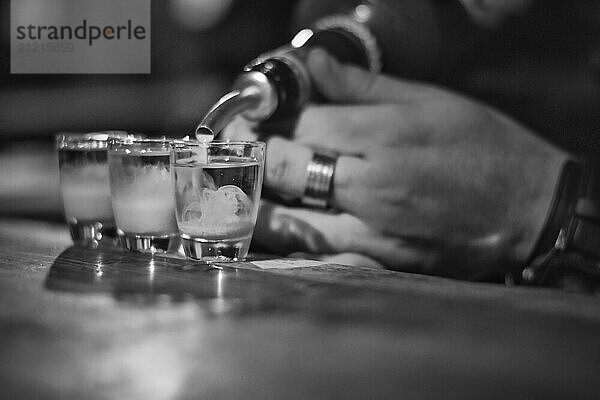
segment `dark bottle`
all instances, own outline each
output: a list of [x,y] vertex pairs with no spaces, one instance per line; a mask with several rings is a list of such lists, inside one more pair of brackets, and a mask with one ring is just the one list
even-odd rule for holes
[[439,70],[450,67],[455,60],[460,60],[464,51],[477,36],[459,0],[307,0],[300,3],[297,13],[299,24],[311,28],[300,29],[289,44],[262,55],[249,63],[235,81],[231,91],[220,99],[208,112],[196,130],[197,136],[206,135],[211,137],[218,133],[238,114],[250,120],[259,121],[274,120],[295,114],[312,97],[311,82],[304,60],[309,49],[315,47],[323,47],[341,62],[359,65],[375,73],[380,71],[409,78],[421,78],[433,75]]

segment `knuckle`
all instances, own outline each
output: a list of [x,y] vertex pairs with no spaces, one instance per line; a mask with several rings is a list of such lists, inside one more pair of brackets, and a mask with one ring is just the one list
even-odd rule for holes
[[306,166],[310,159],[312,152],[308,148],[280,138],[273,137],[268,141],[267,148],[267,154],[265,164],[265,185],[274,190],[280,193],[295,196],[302,195],[304,190]]
[[277,185],[286,182],[290,172],[290,162],[284,157],[274,156],[276,157],[267,158],[265,165],[267,183],[271,185]]

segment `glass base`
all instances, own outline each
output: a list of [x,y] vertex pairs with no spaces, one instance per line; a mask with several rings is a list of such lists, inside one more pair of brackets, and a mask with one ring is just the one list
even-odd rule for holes
[[71,237],[75,245],[79,247],[96,248],[101,244],[107,243],[114,246],[117,235],[116,229],[113,224],[104,223],[97,221],[90,222],[78,221],[68,221],[67,223],[70,231]]
[[195,260],[224,262],[231,261],[241,261],[247,256],[249,249],[252,235],[239,238],[214,240],[210,240],[191,237],[185,234],[181,234],[181,240],[185,256]]
[[119,239],[121,246],[128,250],[133,252],[154,253],[177,253],[179,248],[180,243],[178,234],[156,235],[146,235],[126,233],[120,230],[118,230]]

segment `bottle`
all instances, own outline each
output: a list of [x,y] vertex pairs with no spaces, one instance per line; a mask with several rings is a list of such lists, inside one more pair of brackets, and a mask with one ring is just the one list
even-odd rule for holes
[[450,66],[452,60],[461,60],[465,49],[472,42],[474,26],[470,24],[466,13],[459,0],[306,0],[301,2],[297,13],[300,26],[310,26],[299,30],[290,43],[258,57],[245,66],[242,72],[233,83],[232,90],[220,99],[208,112],[195,131],[200,140],[209,140],[218,133],[238,114],[250,120],[261,121],[282,119],[299,111],[309,99],[319,96],[311,89],[311,80],[304,62],[309,49],[315,47],[324,48],[341,62],[354,64],[366,68],[375,74],[381,71],[413,79],[425,77]]

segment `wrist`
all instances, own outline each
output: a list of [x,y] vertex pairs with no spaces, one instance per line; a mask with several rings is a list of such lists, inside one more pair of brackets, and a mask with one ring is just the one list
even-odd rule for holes
[[530,258],[548,225],[551,211],[554,206],[564,166],[569,162],[568,154],[559,150],[553,150],[538,158],[538,162],[526,164],[522,167],[532,173],[532,177],[524,182],[528,187],[520,188],[524,193],[517,205],[518,210],[512,211],[516,226],[520,226],[514,260],[518,268],[525,264]]
[[526,262],[528,264],[541,255],[545,254],[555,247],[561,231],[568,226],[571,217],[574,211],[581,188],[584,173],[582,165],[571,160],[567,160],[563,165],[547,215],[544,225]]
[[600,284],[600,270],[597,266],[600,259],[600,167],[592,162],[580,162],[568,161],[563,167],[547,219],[524,269],[514,276],[516,282],[538,285],[564,287],[565,282],[572,281],[572,277],[576,275],[595,290]]

